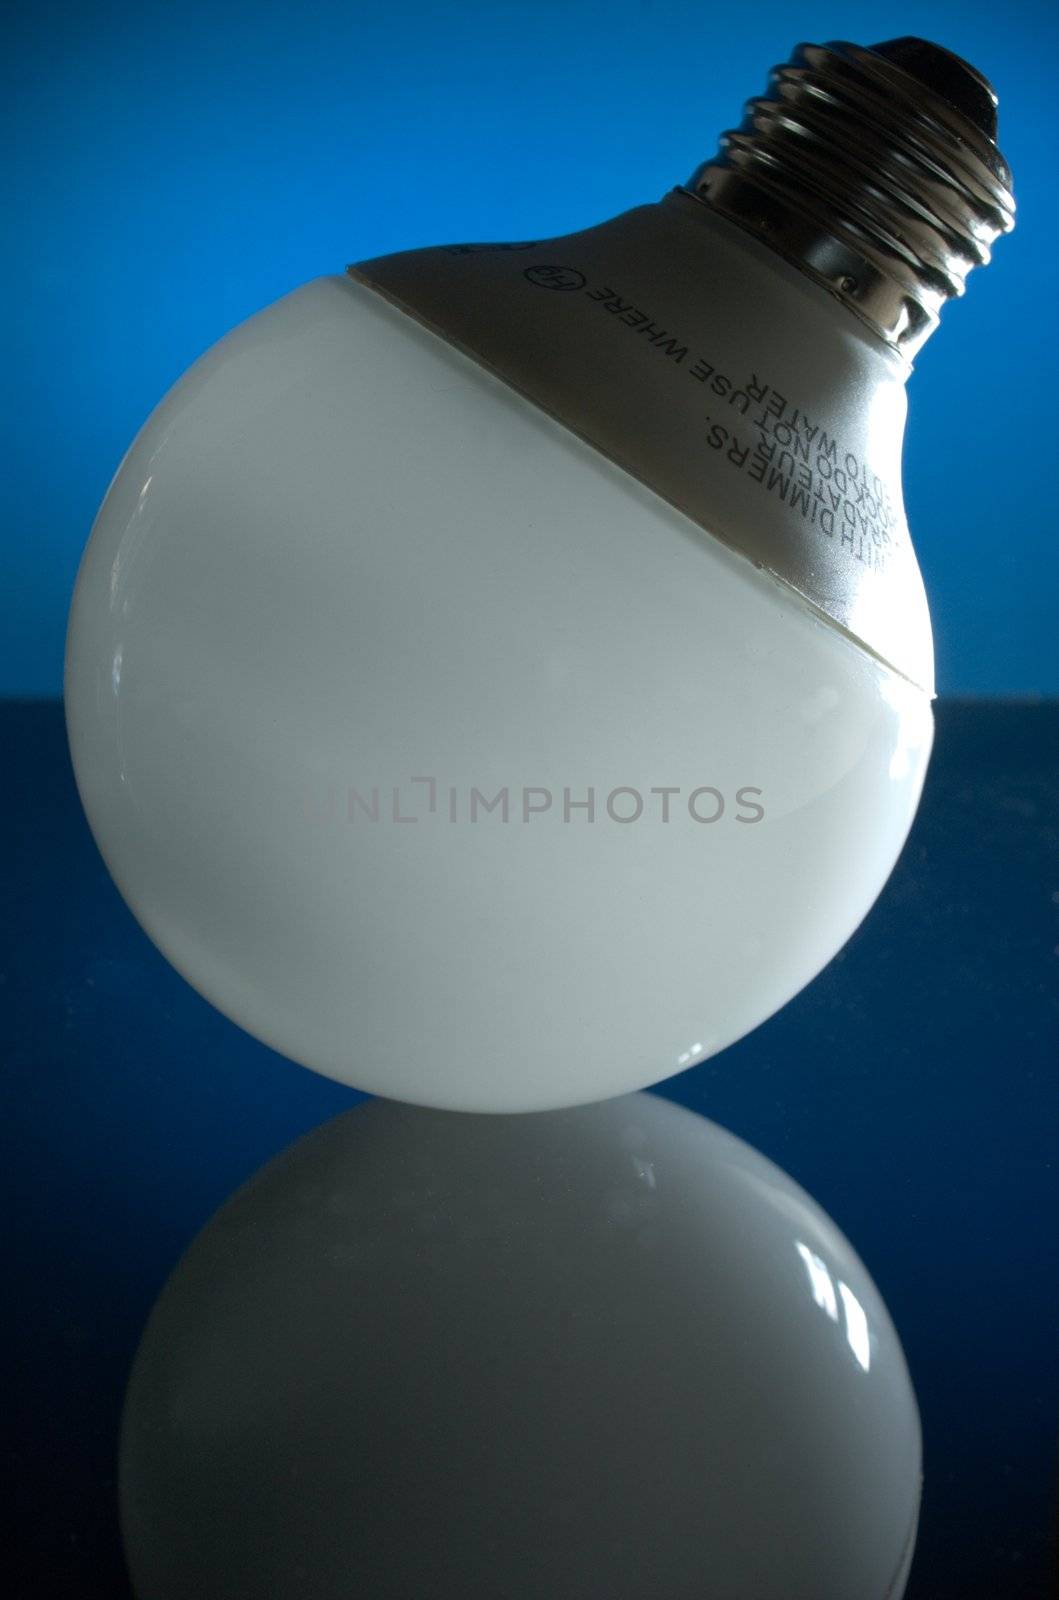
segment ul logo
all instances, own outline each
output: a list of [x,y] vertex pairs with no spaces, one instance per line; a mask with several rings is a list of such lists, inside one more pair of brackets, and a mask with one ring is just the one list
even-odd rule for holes
[[524,276],[530,282],[538,286],[554,290],[578,290],[584,287],[586,282],[585,276],[575,269],[552,265],[537,265],[526,270]]

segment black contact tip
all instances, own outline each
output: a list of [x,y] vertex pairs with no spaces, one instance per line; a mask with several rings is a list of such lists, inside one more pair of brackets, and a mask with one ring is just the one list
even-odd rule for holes
[[997,138],[997,97],[989,81],[969,63],[951,52],[926,40],[913,37],[903,37],[870,46],[872,53],[890,61],[923,84],[961,113],[994,144]]

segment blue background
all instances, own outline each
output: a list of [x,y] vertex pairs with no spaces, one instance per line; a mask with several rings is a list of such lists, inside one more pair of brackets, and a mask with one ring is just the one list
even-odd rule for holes
[[[58,693],[66,607],[89,522],[123,450],[150,408],[195,356],[235,322],[300,282],[364,255],[445,239],[545,237],[601,219],[683,180],[797,40],[932,35],[985,69],[1001,93],[1001,145],[1015,172],[1020,224],[923,352],[914,378],[906,476],[908,510],[933,601],[942,695],[1039,696],[1059,692],[1054,615],[1059,563],[1052,502],[1049,403],[1055,368],[1054,76],[1059,27],[1051,6],[727,6],[626,3],[401,6],[318,4],[61,5],[44,0],[6,16],[0,94],[7,161],[0,206],[8,237],[0,262],[7,321],[1,428],[0,696]],[[1049,1590],[1056,1505],[1056,1043],[1059,1036],[1059,706],[942,700],[924,804],[898,868],[865,926],[814,984],[748,1040],[661,1088],[761,1147],[820,1199],[866,1258],[902,1333],[923,1415],[927,1473],[922,1527],[908,1600],[1037,1600]],[[273,1055],[212,1010],[168,966],[125,910],[88,835],[69,769],[58,704],[0,703],[0,905],[0,1082],[4,1423],[5,1590],[19,1600],[126,1597],[114,1502],[115,1431],[128,1365],[151,1302],[184,1245],[234,1187],[272,1153],[358,1097]]]
[[59,693],[65,616],[80,551],[109,478],[143,418],[189,362],[236,322],[303,281],[367,255],[451,239],[546,237],[600,220],[682,182],[798,39],[872,42],[909,32],[931,37],[969,58],[993,79],[1001,98],[1001,146],[1015,172],[1020,224],[923,352],[913,382],[906,478],[909,515],[935,611],[941,693],[1023,695],[1059,692],[1054,612],[1059,573],[1046,393],[1056,366],[1054,112],[1059,13],[1047,0],[998,5],[965,3],[715,5],[619,0],[371,4],[246,0],[77,4],[40,0],[7,12],[2,90],[8,192],[0,197],[10,236],[0,260],[0,290],[14,329],[4,362],[3,570],[0,693]]

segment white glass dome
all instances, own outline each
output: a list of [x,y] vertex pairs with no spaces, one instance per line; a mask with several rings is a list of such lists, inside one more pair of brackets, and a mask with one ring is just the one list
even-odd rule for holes
[[66,694],[71,747],[83,803],[107,864],[141,924],[187,980],[241,1026],[295,1060],[368,1091],[437,1107],[496,1111],[544,1108],[598,1099],[661,1079],[747,1033],[805,985],[844,943],[877,896],[905,839],[920,792],[933,726],[927,695],[457,349],[349,278],[313,281],[242,325],[199,360],[144,426],[109,490],[81,568],[69,629]]

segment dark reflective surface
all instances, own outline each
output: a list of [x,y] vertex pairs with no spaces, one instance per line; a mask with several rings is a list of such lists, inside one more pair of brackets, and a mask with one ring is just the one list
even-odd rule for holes
[[186,1253],[155,1306],[135,1363],[123,1419],[119,1494],[129,1568],[144,1600],[633,1600],[900,1600],[918,1511],[921,1471],[920,1426],[899,1341],[871,1278],[838,1230],[778,1167],[709,1120],[654,1095],[640,1093],[556,1112],[497,1116],[428,1111],[378,1099],[334,1119],[286,1149],[217,1213]]
[[[909,1600],[1034,1600],[1049,1592],[1055,1496],[1055,1131],[1059,1008],[1059,706],[941,703],[934,765],[911,841],[881,901],[841,958],[782,1013],[742,1044],[665,1086],[667,1094],[726,1125],[785,1167],[834,1217],[866,1261],[898,1326],[916,1386],[923,1424],[927,1484]],[[115,1430],[124,1380],[147,1311],[183,1245],[242,1179],[301,1132],[357,1101],[354,1094],[272,1056],[210,1009],[164,963],[126,913],[87,834],[69,773],[59,707],[11,705],[0,712],[4,775],[3,1115],[8,1307],[3,1333],[8,1397],[5,1448],[14,1521],[4,1558],[15,1596],[126,1596],[114,1503]]]

